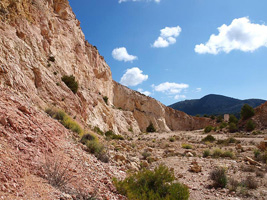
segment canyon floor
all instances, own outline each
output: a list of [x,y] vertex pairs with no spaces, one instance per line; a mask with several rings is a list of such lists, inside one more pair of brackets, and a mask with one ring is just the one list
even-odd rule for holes
[[[265,175],[267,168],[266,164],[258,163],[258,167],[247,161],[247,157],[254,159],[254,150],[258,148],[256,146],[266,139],[267,130],[261,131],[258,135],[254,135],[245,133],[227,133],[218,131],[211,133],[217,140],[212,143],[205,143],[201,140],[208,135],[202,130],[197,131],[182,131],[166,133],[143,133],[132,138],[128,141],[111,141],[114,147],[115,158],[122,159],[117,162],[124,168],[125,164],[129,166],[135,160],[141,159],[141,165],[152,168],[162,163],[169,167],[174,173],[179,182],[186,184],[190,189],[190,199],[194,200],[203,199],[251,199],[266,199],[267,191],[267,180]],[[217,165],[227,169],[227,176],[240,182],[245,180],[248,176],[252,176],[254,181],[258,184],[258,189],[253,189],[238,188],[234,191],[231,191],[227,188],[222,189],[213,187],[210,177],[210,173]],[[234,158],[214,158],[210,156],[203,158],[203,151],[208,149],[212,152],[214,148],[219,148],[225,151],[232,151]],[[225,140],[231,136],[237,140],[233,143],[222,144],[218,145],[216,141]],[[184,146],[191,146],[193,149],[185,149]],[[261,174],[261,176],[255,174]]]

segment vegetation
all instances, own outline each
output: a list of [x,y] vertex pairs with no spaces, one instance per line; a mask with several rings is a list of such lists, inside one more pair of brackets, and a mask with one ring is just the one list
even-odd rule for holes
[[223,117],[224,116],[221,115],[217,116],[216,121],[218,123],[224,122],[223,121]]
[[94,127],[94,132],[95,132],[100,135],[104,135],[103,131],[98,127],[96,127],[98,126]]
[[227,184],[227,179],[226,172],[225,168],[220,167],[216,167],[213,171],[211,171],[210,175],[210,179],[213,180],[215,188],[216,187],[218,187],[225,188]]
[[254,122],[251,120],[249,120],[246,124],[246,128],[245,126],[246,130],[246,131],[250,132],[254,130],[256,126]]
[[206,137],[201,140],[204,142],[214,142],[216,139],[211,135],[207,135]]
[[156,128],[155,130],[153,123],[151,121],[149,125],[146,129],[146,132],[151,133],[152,132],[156,132]]
[[213,127],[211,126],[207,126],[206,128],[205,126],[204,132],[207,133],[211,132],[213,129]]
[[112,130],[108,130],[110,131],[105,132],[105,135],[107,139],[124,140],[124,137],[120,135],[116,135]]
[[210,150],[207,149],[203,151],[203,156],[204,158],[207,157],[211,155]]
[[103,99],[105,102],[107,106],[108,104],[108,97],[106,96],[104,96]]
[[234,123],[230,123],[228,128],[230,133],[233,133],[238,131],[238,128],[236,124]]
[[103,162],[107,162],[110,160],[109,159],[106,154],[106,151],[103,145],[99,143],[99,142],[96,136],[93,135],[88,133],[84,134],[85,131],[83,130],[79,124],[63,111],[62,110],[54,109],[50,109],[50,108],[45,110],[47,114],[48,114],[53,118],[57,120],[66,128],[72,130],[72,131],[78,133],[81,138],[80,142],[85,145],[87,146],[89,152],[93,154],[100,160]]
[[182,148],[187,149],[192,149],[193,148],[192,145],[188,144],[182,144]]
[[48,61],[53,62],[55,62],[55,57],[53,56],[49,56]]
[[237,124],[238,122],[238,120],[235,115],[230,115],[229,119],[229,123],[232,123]]
[[74,94],[76,94],[78,90],[78,83],[79,82],[75,81],[75,77],[72,75],[69,76],[65,75],[60,79],[68,86],[66,87],[69,87]]
[[133,200],[139,199],[146,200],[187,200],[189,197],[189,192],[188,187],[182,184],[178,183],[173,183],[174,179],[175,181],[174,173],[165,166],[161,165],[157,167],[152,171],[147,169],[143,169],[140,171],[133,174],[122,181],[118,181],[117,179],[114,179],[114,183],[119,193],[120,193],[128,197],[128,199]]
[[227,127],[227,123],[226,122],[222,122],[219,127],[221,129],[226,128]]
[[170,137],[169,140],[170,142],[174,142],[175,140],[175,138],[174,137]]
[[241,112],[241,116],[242,120],[244,120],[248,119],[256,114],[255,113],[255,112],[253,108],[247,104],[246,104],[242,107]]
[[240,143],[240,141],[235,139],[234,137],[230,137],[228,138],[223,140],[219,140],[218,139],[217,144],[228,146],[230,144],[235,144]]
[[211,156],[214,158],[224,157],[233,158],[234,158],[234,153],[231,151],[224,151],[221,149],[217,148],[215,149],[214,149]]
[[64,127],[73,131],[74,132],[79,133],[77,134],[81,135],[83,134],[83,130],[79,124],[75,121],[68,115],[63,111],[61,110],[55,109],[51,109],[49,108],[44,111],[51,116],[53,118],[59,121]]

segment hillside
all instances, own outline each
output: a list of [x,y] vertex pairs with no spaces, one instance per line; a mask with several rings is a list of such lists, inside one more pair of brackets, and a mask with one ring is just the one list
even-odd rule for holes
[[265,100],[257,99],[253,99],[241,100],[221,95],[210,94],[200,99],[188,100],[178,102],[169,106],[170,107],[174,109],[179,110],[191,115],[202,115],[207,114],[207,115],[230,114],[238,114],[244,104],[248,104],[254,108],[266,102]]
[[[142,134],[151,122],[158,132],[169,132],[173,130],[189,130],[200,129],[212,123],[209,119],[193,117],[165,106],[156,100],[129,89],[118,83],[113,81],[110,68],[96,48],[87,41],[80,27],[80,23],[76,18],[67,0],[25,0],[21,1],[1,0],[0,7],[0,126],[0,199],[78,199],[82,192],[88,197],[95,194],[100,199],[125,199],[117,193],[112,182],[113,177],[124,178],[126,171],[133,168],[137,170],[140,165],[139,151],[135,151],[128,140],[124,142],[129,144],[129,156],[125,157],[114,150],[116,143],[110,143],[102,133],[110,130],[130,140],[135,135]],[[100,161],[92,154],[88,153],[88,148],[80,143],[81,135],[71,131],[45,113],[46,108],[56,108],[64,111],[83,128],[85,133],[91,133],[95,130],[99,130],[98,140],[105,148],[106,155],[110,160],[109,164]],[[47,181],[49,174],[45,170],[49,165],[55,163],[74,180],[69,181],[65,189],[54,186]],[[78,82],[78,92],[73,92],[61,79],[65,76],[73,76]]]

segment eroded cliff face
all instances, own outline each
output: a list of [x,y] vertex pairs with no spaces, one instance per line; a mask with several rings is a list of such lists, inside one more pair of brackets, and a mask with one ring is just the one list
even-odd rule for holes
[[257,127],[257,128],[266,129],[267,127],[267,102],[259,106],[255,109],[255,116],[252,117],[252,120],[256,123]]
[[[154,99],[144,96],[125,87],[113,81],[110,69],[103,57],[99,54],[97,49],[86,41],[79,22],[76,18],[71,9],[67,0],[1,0],[0,6],[0,88],[9,88],[22,94],[33,104],[43,109],[53,106],[59,107],[63,109],[85,126],[98,127],[104,131],[113,130],[117,133],[127,133],[130,129],[134,132],[144,131],[150,121],[153,123],[158,131],[183,130],[188,130],[202,128],[210,122],[206,119],[200,119],[189,116],[184,113],[168,108]],[[71,90],[60,80],[63,75],[74,75],[79,83],[79,88],[77,94],[73,94]],[[103,99],[104,95],[108,97],[108,106]]]

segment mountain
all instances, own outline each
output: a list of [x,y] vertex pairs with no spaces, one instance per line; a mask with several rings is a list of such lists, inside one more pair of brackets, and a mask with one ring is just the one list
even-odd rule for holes
[[207,114],[207,115],[230,114],[238,114],[244,104],[248,104],[254,108],[266,102],[265,100],[257,99],[253,99],[241,100],[221,95],[211,94],[200,99],[188,100],[178,102],[169,106],[170,107],[174,109],[179,110],[191,115],[202,115]]

